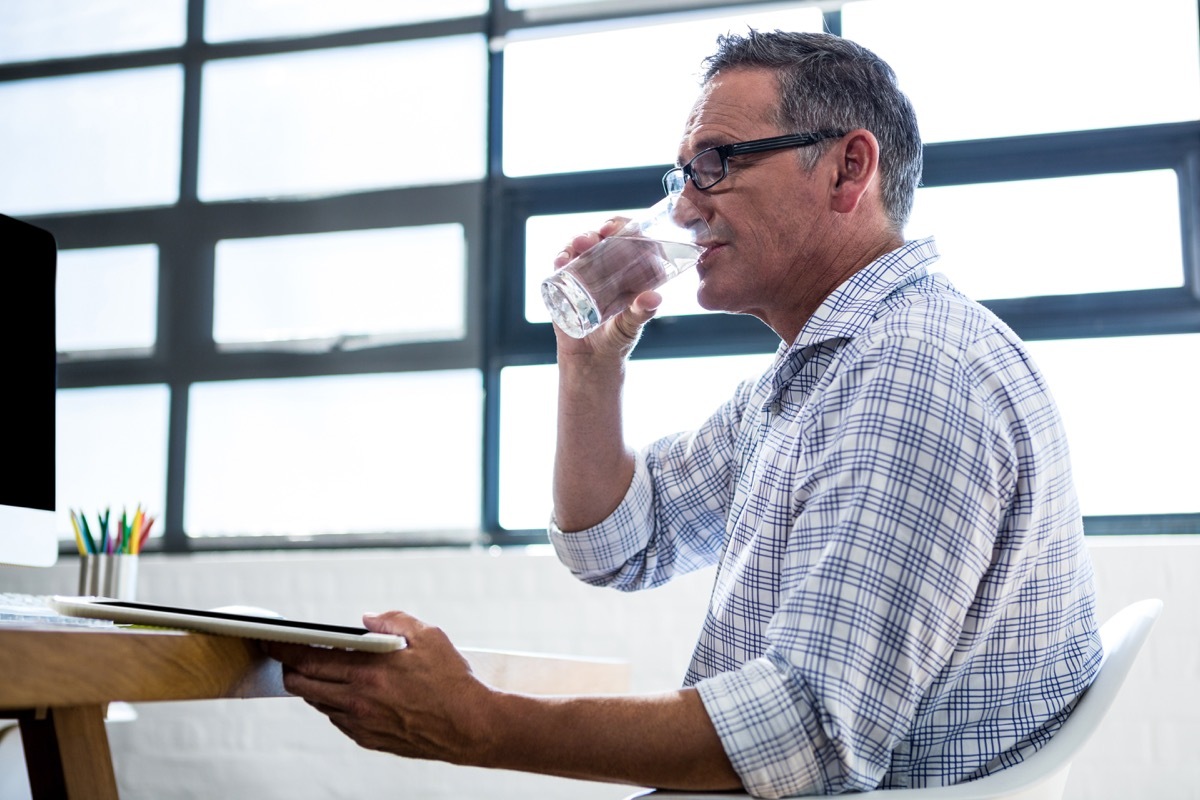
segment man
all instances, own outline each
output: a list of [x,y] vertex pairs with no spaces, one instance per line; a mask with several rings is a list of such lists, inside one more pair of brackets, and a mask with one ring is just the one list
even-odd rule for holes
[[[651,586],[703,565],[718,565],[708,614],[682,689],[653,696],[549,699],[504,695],[478,683],[441,633],[400,612],[365,620],[369,628],[408,635],[412,647],[384,660],[271,646],[287,666],[285,682],[362,745],[417,757],[671,788],[739,788],[766,797],[956,783],[1005,768],[1046,743],[1095,674],[1100,660],[1091,576],[1061,422],[1041,377],[1011,330],[926,268],[937,257],[932,240],[905,243],[902,232],[920,175],[921,147],[914,114],[887,64],[853,43],[825,34],[752,33],[721,38],[665,186],[695,202],[712,230],[699,270],[699,300],[706,308],[755,315],[779,335],[781,346],[768,374],[743,386],[697,431],[663,439],[637,454],[625,446],[621,432],[621,390],[626,359],[661,298],[650,292],[585,340],[558,334],[559,420],[551,539],[563,561],[583,580],[628,590]],[[576,238],[556,260],[560,266],[616,227]]]

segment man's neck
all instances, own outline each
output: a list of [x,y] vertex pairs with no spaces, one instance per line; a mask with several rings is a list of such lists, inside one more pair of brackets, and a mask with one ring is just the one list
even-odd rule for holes
[[[807,265],[797,265],[792,274],[796,283],[794,287],[794,300],[789,311],[776,320],[763,320],[786,343],[794,342],[800,331],[825,300],[839,287],[862,269],[880,257],[902,246],[905,242],[901,235],[890,232],[868,239],[855,236],[842,239],[821,258]],[[819,263],[826,266],[814,269]]]

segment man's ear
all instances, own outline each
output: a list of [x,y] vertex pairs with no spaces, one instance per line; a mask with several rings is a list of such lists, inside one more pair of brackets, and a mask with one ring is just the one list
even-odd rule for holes
[[840,213],[851,213],[856,209],[877,177],[879,166],[879,148],[878,141],[871,132],[865,129],[856,129],[845,135],[835,146],[833,153],[837,159],[836,167],[837,173],[832,192],[832,209]]

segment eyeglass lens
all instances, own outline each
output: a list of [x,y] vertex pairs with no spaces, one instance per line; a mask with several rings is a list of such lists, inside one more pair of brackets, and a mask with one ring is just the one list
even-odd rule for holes
[[675,194],[683,191],[686,181],[690,177],[698,189],[705,190],[718,182],[726,175],[726,163],[716,148],[710,148],[699,153],[684,166],[671,169],[663,177],[664,190],[669,194]]
[[701,152],[690,161],[688,165],[691,176],[698,189],[707,189],[725,177],[726,171],[726,163],[716,148],[712,148]]

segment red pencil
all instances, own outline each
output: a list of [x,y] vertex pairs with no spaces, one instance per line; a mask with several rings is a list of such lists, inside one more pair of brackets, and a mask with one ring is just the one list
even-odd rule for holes
[[146,516],[142,522],[141,529],[137,539],[136,552],[140,553],[149,535],[152,526],[155,520],[154,516]]

